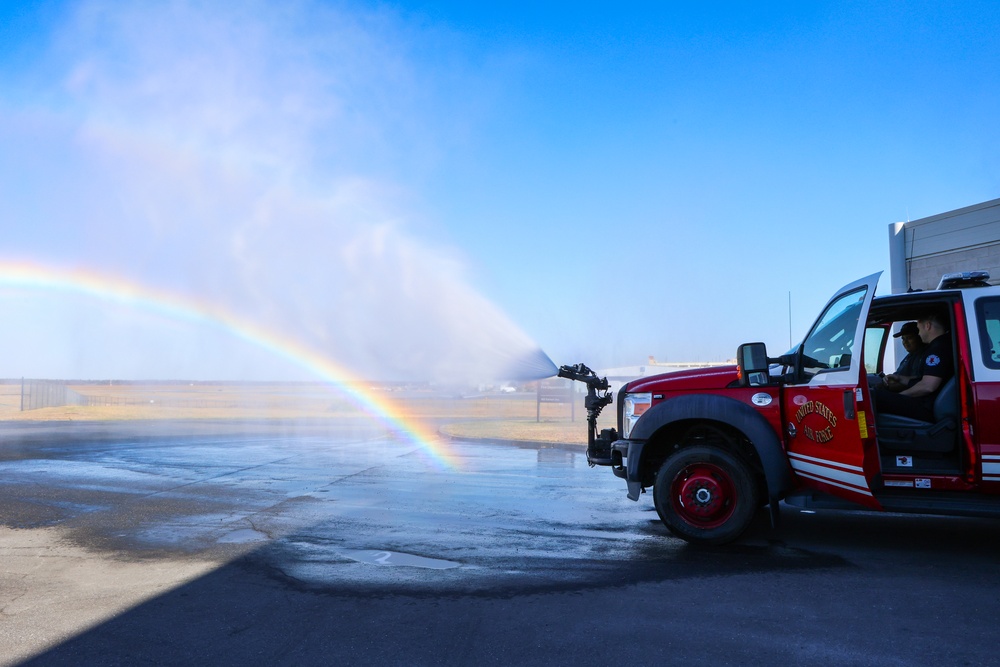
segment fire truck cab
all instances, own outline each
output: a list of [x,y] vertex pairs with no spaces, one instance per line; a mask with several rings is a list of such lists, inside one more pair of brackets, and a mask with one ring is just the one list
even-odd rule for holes
[[[627,482],[629,499],[636,500],[650,488],[660,518],[673,534],[694,543],[719,544],[739,539],[760,509],[768,506],[776,522],[781,499],[793,506],[1000,517],[1000,286],[991,286],[985,272],[946,274],[936,290],[874,297],[879,273],[850,283],[834,294],[798,347],[772,359],[762,342],[740,345],[735,366],[670,373],[631,381],[619,391],[617,428],[596,432],[596,415],[612,399],[606,383],[583,365],[561,368],[560,375],[588,382],[588,461],[607,467]],[[926,317],[933,312],[949,333],[954,374],[941,382],[930,409],[918,419],[876,410],[872,397],[888,368],[886,354],[894,333],[905,323]]]

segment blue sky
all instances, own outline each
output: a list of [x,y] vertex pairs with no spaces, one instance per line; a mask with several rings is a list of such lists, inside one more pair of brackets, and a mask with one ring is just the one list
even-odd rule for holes
[[[505,331],[497,345],[524,346],[516,328],[560,363],[639,364],[649,355],[668,361],[727,360],[741,341],[764,340],[776,353],[801,336],[832,291],[857,277],[888,268],[888,225],[1000,197],[997,115],[1000,108],[1000,11],[994,3],[375,3],[167,3],[6,3],[0,11],[0,121],[0,221],[8,238],[6,257],[102,268],[140,281],[221,301],[327,349],[365,374],[397,376],[412,358],[427,369],[451,350],[481,354],[463,342]],[[72,303],[24,319],[41,330],[74,326],[88,306]],[[239,377],[240,368],[178,352],[190,369]],[[102,373],[107,356],[69,350],[77,373]],[[121,373],[169,373],[141,362],[122,367]],[[358,249],[330,267],[331,247]],[[29,368],[0,368],[0,377],[33,372]],[[145,319],[133,326],[155,340]]]
[[[638,354],[641,341],[657,358],[704,359],[728,355],[738,341],[758,337],[780,344],[787,329],[787,294],[792,291],[794,335],[799,336],[828,294],[850,278],[880,270],[887,264],[887,224],[945,211],[998,196],[997,124],[997,6],[884,3],[793,3],[762,10],[715,5],[703,11],[593,10],[562,23],[569,10],[519,20],[460,16],[450,24],[471,34],[478,45],[525,55],[496,119],[479,133],[463,167],[435,189],[435,200],[448,207],[448,218],[479,208],[488,228],[456,226],[460,244],[487,266],[492,290],[530,328],[545,327],[557,311],[562,322],[602,322],[592,334]],[[515,249],[516,259],[490,249],[507,246],[509,237],[534,228],[534,242]],[[448,197],[456,175],[465,198]],[[448,22],[447,10],[429,11]]]

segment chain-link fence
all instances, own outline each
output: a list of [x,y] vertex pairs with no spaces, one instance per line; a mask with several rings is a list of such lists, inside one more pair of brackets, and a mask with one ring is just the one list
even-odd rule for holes
[[80,394],[70,389],[63,382],[48,380],[23,380],[21,387],[21,411],[52,407],[57,407],[69,405],[86,405],[86,398]]

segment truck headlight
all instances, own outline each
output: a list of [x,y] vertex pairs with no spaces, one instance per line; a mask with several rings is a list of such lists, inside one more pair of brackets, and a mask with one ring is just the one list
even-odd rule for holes
[[643,413],[651,406],[652,398],[651,393],[632,393],[625,395],[623,402],[623,438],[628,438],[635,424]]

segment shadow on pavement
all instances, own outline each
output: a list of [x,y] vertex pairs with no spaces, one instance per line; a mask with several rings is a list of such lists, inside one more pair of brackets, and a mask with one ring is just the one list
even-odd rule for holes
[[[672,609],[662,646],[631,646],[624,652],[637,659],[650,659],[669,644],[682,651],[711,625],[715,633],[727,634],[725,614],[740,609],[760,622],[794,627],[804,607],[817,615],[836,614],[846,624],[865,609],[852,612],[851,591],[876,590],[882,604],[902,606],[903,599],[919,590],[923,596],[966,577],[975,564],[994,561],[997,524],[982,520],[849,514],[795,515],[788,512],[780,540],[758,525],[742,544],[710,549],[691,548],[665,536],[662,543],[650,543],[625,562],[562,562],[561,568],[579,568],[578,575],[547,583],[532,577],[499,579],[480,589],[394,587],[389,580],[379,585],[315,586],[282,575],[275,546],[262,548],[194,581],[159,596],[28,661],[27,665],[242,664],[457,664],[507,662],[522,664],[559,663],[573,659],[591,663],[621,659],[623,650],[608,638],[626,639],[630,625],[671,603],[662,586],[702,600],[696,608]],[[527,559],[523,569],[543,575],[554,570],[552,559]],[[797,575],[795,589],[771,598],[759,592]],[[898,594],[878,583],[891,574]],[[623,616],[615,617],[608,605],[623,604]],[[895,564],[891,573],[877,566],[882,559]],[[856,554],[858,550],[876,554],[874,562]],[[789,649],[776,646],[769,650],[776,656]],[[931,572],[935,581],[915,580]]]

